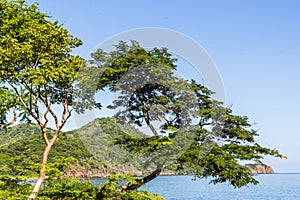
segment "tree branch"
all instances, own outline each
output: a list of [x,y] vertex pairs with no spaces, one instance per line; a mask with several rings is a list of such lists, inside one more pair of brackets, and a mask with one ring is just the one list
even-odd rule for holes
[[9,81],[7,81],[9,85],[13,88],[19,98],[20,101],[24,107],[29,113],[37,122],[41,127],[42,125],[42,124],[40,120],[32,111],[32,110],[29,109],[27,105],[24,101],[16,87]]
[[39,114],[38,105],[38,100],[40,91],[39,87],[38,90],[35,96],[34,110],[36,114],[37,117],[40,118]]
[[7,124],[7,126],[10,126],[14,124],[17,120],[17,108],[15,107],[13,111],[13,117],[12,121]]
[[51,108],[51,107],[48,101],[48,94],[45,86],[44,84],[45,96],[46,97],[43,102],[46,107],[47,107],[55,122],[56,128],[59,129],[59,125],[58,118]]
[[4,125],[2,124],[0,124],[0,130],[4,129],[3,128],[3,127],[7,127],[13,125],[17,120],[17,108],[15,107],[13,111],[13,117],[12,121]]
[[49,146],[49,142],[46,131],[46,127],[48,123],[49,119],[48,121],[47,115],[50,109],[49,107],[48,107],[44,114],[45,123],[44,124],[41,128],[42,130],[43,138],[47,146],[48,144]]
[[69,113],[68,104],[68,90],[67,90],[64,101],[63,102],[63,111],[61,121],[61,125],[65,120],[65,116],[67,113],[68,111]]
[[[158,134],[154,127],[150,121],[149,113],[147,112],[145,108],[142,108],[143,117],[144,117],[146,123],[149,127],[154,135],[157,136],[158,136]],[[138,92],[140,91],[136,91],[137,93],[137,95],[139,99],[141,102],[142,106],[145,106],[144,100],[143,96]]]
[[130,184],[132,183],[128,182],[123,186],[122,187],[121,191],[128,191],[137,189],[143,185],[151,181],[160,175],[160,174],[162,170],[162,169],[163,168],[159,167],[157,169],[148,175],[142,178],[143,179],[139,179],[135,180],[139,183],[135,184]]

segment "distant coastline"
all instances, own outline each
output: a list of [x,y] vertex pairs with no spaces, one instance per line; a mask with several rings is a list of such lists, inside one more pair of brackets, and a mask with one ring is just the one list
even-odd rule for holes
[[[65,171],[63,172],[64,176],[68,177],[81,178],[104,178],[108,177],[108,175],[112,173],[125,174],[129,173],[140,177],[144,176],[144,175],[141,171],[133,170],[126,171],[124,170],[117,170],[111,169],[107,171],[103,170],[104,171],[99,171],[98,169],[90,170],[82,169],[77,171],[73,169],[74,170],[69,171]],[[264,164],[248,164],[244,166],[248,168],[249,168],[250,173],[253,174],[275,174],[275,173],[272,167]],[[194,174],[185,173],[187,174],[182,173],[178,173],[174,171],[168,170],[162,172],[160,176],[167,176],[188,175],[192,175]]]
[[247,164],[245,165],[248,169],[249,168],[250,173],[253,174],[273,174],[275,173],[272,167],[264,164]]

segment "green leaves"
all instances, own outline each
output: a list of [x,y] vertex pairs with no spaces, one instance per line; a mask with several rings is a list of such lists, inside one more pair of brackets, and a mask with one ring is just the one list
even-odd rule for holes
[[1,176],[0,179],[0,197],[3,199],[11,200],[20,199],[27,199],[29,193],[32,188],[31,184],[30,184],[23,180],[18,179],[18,178],[7,176]]
[[[72,49],[82,44],[81,40],[70,35],[67,30],[57,23],[48,21],[48,16],[38,11],[37,4],[29,5],[23,1],[1,1],[0,24],[0,76],[3,84],[8,81],[18,89],[22,88],[29,90],[28,85],[31,89],[29,93],[36,93],[39,88],[47,88],[49,92],[51,91],[53,97],[58,95],[67,89],[69,89],[76,78],[78,71],[82,64],[83,60],[79,57],[71,55]],[[58,97],[58,103],[61,103]]]
[[154,152],[168,145],[172,144],[172,139],[169,137],[160,137],[156,136],[150,137],[139,137],[141,138],[134,136],[120,136],[115,139],[114,143],[122,146],[128,150],[128,151],[133,152],[145,153],[148,152]]
[[[217,101],[212,98],[214,92],[193,80],[188,81],[178,78],[174,74],[176,67],[174,57],[164,48],[147,50],[143,48],[136,42],[132,41],[131,45],[121,41],[113,52],[106,52],[99,50],[92,54],[92,64],[103,69],[103,74],[99,80],[98,89],[108,88],[113,92],[120,92],[118,97],[109,108],[118,110],[114,116],[122,123],[131,123],[141,126],[147,125],[155,136],[143,137],[124,135],[116,138],[115,143],[127,150],[130,154],[139,155],[144,154],[143,161],[149,165],[163,165],[178,154],[176,161],[177,169],[194,173],[200,178],[210,176],[214,177],[213,183],[229,182],[237,188],[250,183],[257,184],[256,180],[251,176],[247,168],[239,164],[241,161],[260,162],[264,155],[269,155],[284,158],[279,152],[261,146],[255,142],[255,138],[258,134],[252,127],[248,117],[235,115],[231,109],[225,107],[222,102]],[[157,124],[160,120],[164,121],[158,128],[153,126],[153,122]],[[191,123],[197,119],[198,123]]]
[[[134,68],[139,66],[155,64],[155,65],[159,65],[159,64],[170,67],[170,69],[176,69],[176,65],[173,63],[177,60],[171,57],[173,56],[164,48],[160,49],[156,48],[148,51],[141,47],[136,41],[132,41],[130,46],[126,43],[121,40],[119,44],[115,45],[116,50],[109,52],[104,52],[103,50],[99,49],[95,52],[91,54],[92,59],[90,63],[98,67],[104,68],[105,70],[103,73],[99,82],[98,88],[101,89],[108,87],[113,91],[117,82],[121,79],[124,74]],[[168,75],[172,75],[173,74],[164,73]]]
[[16,96],[14,96],[13,92],[7,88],[3,86],[1,87],[0,88],[0,124],[4,124],[8,123],[7,119],[7,115],[10,110],[16,106],[16,102],[17,102]]
[[100,189],[99,193],[97,194],[97,198],[107,200],[112,199],[129,200],[133,199],[138,200],[163,200],[163,198],[158,195],[154,194],[151,194],[145,191],[126,191],[120,192],[120,183],[126,181],[128,181],[134,184],[138,184],[136,183],[143,184],[139,181],[143,180],[141,178],[137,178],[131,175],[121,175],[111,174],[108,181],[104,183],[104,184]]

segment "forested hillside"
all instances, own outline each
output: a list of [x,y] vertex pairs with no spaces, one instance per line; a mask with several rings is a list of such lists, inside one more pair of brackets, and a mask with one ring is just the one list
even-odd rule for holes
[[[78,130],[62,133],[60,137],[51,152],[49,158],[48,169],[50,174],[58,175],[63,171],[63,175],[81,177],[93,177],[104,176],[112,172],[125,173],[139,173],[139,165],[136,158],[129,157],[125,150],[121,149],[112,143],[114,137],[126,134],[137,135],[142,133],[130,126],[125,124],[121,126],[116,123],[114,119],[108,118],[101,118],[89,123]],[[3,130],[0,135],[0,175],[7,175],[34,176],[38,176],[39,165],[44,146],[41,142],[42,141],[39,127],[33,124],[21,124],[8,129],[7,131]],[[120,163],[126,163],[126,159],[129,159],[131,164],[125,166]],[[49,134],[53,130],[49,129]]]

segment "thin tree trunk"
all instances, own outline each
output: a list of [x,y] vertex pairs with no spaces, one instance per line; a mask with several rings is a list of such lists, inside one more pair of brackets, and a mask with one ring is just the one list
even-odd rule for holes
[[42,161],[42,165],[40,171],[40,175],[36,183],[32,192],[28,198],[28,200],[32,200],[36,198],[38,193],[39,192],[43,182],[45,180],[46,174],[46,166],[48,158],[49,153],[51,149],[54,144],[55,140],[56,140],[58,135],[54,135],[54,138],[53,136],[52,141],[47,144],[45,149],[43,153]]
[[148,110],[147,112],[146,110],[142,108],[143,116],[145,120],[146,123],[151,130],[154,135],[157,136],[158,136],[158,134],[156,130],[150,121],[148,114]]
[[146,120],[147,125],[148,125],[152,132],[155,136],[158,136],[158,133],[157,132],[151,123],[150,120]]
[[132,184],[128,183],[126,184],[122,187],[122,191],[128,191],[137,189],[142,186],[142,185],[147,183],[151,181],[160,175],[160,174],[162,170],[163,169],[159,168],[157,169],[150,174],[144,177],[143,177],[141,181],[139,180],[137,181],[140,181],[140,184]]
[[[154,135],[157,136],[158,134],[154,127],[153,126],[150,121],[150,119],[149,115],[148,110],[147,110],[143,108],[142,109],[143,116],[144,118],[146,123],[149,127]],[[139,99],[141,102],[142,106],[145,106],[144,98],[142,94],[140,94],[140,93],[137,89],[137,94],[139,98]]]

